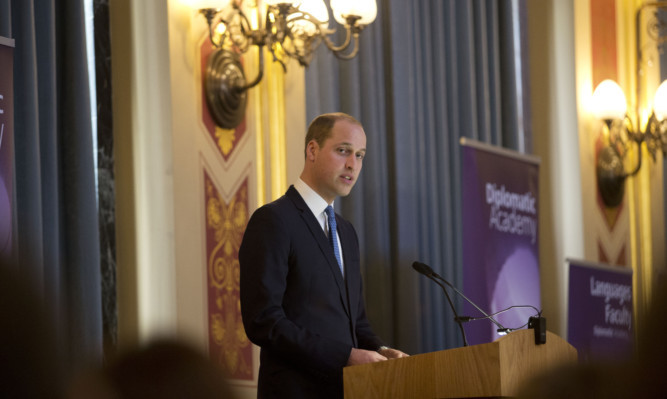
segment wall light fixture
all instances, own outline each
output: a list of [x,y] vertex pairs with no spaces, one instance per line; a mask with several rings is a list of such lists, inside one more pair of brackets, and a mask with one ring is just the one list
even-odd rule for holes
[[[607,79],[601,82],[596,88],[593,94],[593,114],[599,119],[603,121],[606,127],[603,138],[603,147],[599,150],[596,168],[598,188],[605,206],[612,208],[618,206],[623,199],[625,182],[627,178],[636,175],[640,170],[642,163],[642,157],[641,144],[645,143],[649,153],[655,162],[657,153],[661,149],[663,156],[667,155],[667,80],[663,81],[656,91],[653,101],[653,108],[644,128],[641,128],[638,116],[635,122],[627,115],[627,103],[623,90],[615,81]],[[637,147],[637,164],[630,172],[626,172],[624,160],[634,142]]]
[[[215,49],[208,59],[204,83],[207,103],[216,124],[227,129],[235,128],[244,118],[247,98],[247,90],[258,84],[262,80],[263,60],[262,47],[266,46],[273,56],[273,60],[285,65],[283,61],[286,57],[294,58],[303,66],[308,66],[315,50],[322,42],[340,59],[352,59],[359,51],[359,35],[363,28],[375,20],[377,12],[376,0],[330,0],[333,18],[346,29],[346,39],[338,46],[328,37],[337,31],[329,28],[329,11],[323,0],[263,0],[266,9],[264,23],[254,28],[242,8],[242,0],[191,0],[191,6],[200,10],[207,20],[210,40]],[[254,45],[259,47],[259,73],[251,82],[247,82],[239,57]]]

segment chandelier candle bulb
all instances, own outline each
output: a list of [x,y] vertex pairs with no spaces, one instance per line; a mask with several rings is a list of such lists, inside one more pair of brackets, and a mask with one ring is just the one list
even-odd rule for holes
[[627,102],[623,90],[617,83],[609,79],[605,79],[596,88],[593,94],[593,112],[597,118],[602,120],[615,119],[623,119],[627,111]]
[[653,110],[658,121],[661,121],[667,118],[667,80],[664,80],[660,85],[656,91],[653,102]]
[[373,22],[377,15],[377,5],[375,0],[331,0],[331,7],[333,11],[334,17],[339,24],[345,25],[347,16],[354,15],[361,17],[358,22],[359,25],[367,25]]

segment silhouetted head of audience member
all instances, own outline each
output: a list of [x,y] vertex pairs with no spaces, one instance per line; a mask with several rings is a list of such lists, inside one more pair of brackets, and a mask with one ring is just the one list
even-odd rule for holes
[[33,280],[14,264],[0,259],[0,398],[61,398],[62,365],[58,361],[57,341],[56,336],[57,332],[54,326],[53,317],[44,305],[41,294],[36,290]]
[[667,397],[667,378],[665,378],[665,359],[667,359],[667,341],[665,337],[667,333],[667,290],[663,283],[658,285],[654,292],[651,303],[642,323],[638,326],[637,339],[637,358],[633,370],[634,376],[633,380],[638,387],[636,391],[639,395],[634,397]]
[[616,365],[608,365],[596,363],[587,364],[567,365],[554,368],[532,380],[522,387],[518,399],[582,399],[601,398],[612,399],[631,398],[635,396],[629,394],[628,378],[623,367]]
[[100,372],[91,373],[78,381],[70,392],[70,399],[93,397],[103,399],[158,399],[195,398],[208,399],[233,398],[230,388],[226,381],[224,371],[198,350],[179,341],[173,340],[157,340],[149,345],[131,350],[110,361]]

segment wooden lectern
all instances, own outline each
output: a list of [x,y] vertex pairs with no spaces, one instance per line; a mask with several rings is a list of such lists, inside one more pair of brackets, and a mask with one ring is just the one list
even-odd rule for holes
[[344,387],[345,399],[408,398],[455,398],[510,397],[516,396],[522,384],[530,378],[551,368],[568,363],[577,364],[577,350],[564,340],[551,332],[547,332],[546,344],[536,345],[534,331],[531,329],[515,331],[491,343],[470,346],[411,356],[410,357],[344,368]]

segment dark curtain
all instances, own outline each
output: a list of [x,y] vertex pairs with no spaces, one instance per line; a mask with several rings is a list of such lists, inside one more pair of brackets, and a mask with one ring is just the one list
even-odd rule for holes
[[[462,287],[460,156],[459,139],[464,137],[529,153],[531,149],[526,44],[523,33],[525,5],[523,0],[378,0],[378,18],[361,33],[361,52],[352,61],[339,61],[325,48],[320,48],[306,72],[307,117],[309,121],[322,112],[342,111],[357,117],[366,129],[368,150],[360,180],[350,196],[338,200],[341,213],[356,225],[362,250],[364,281],[369,317],[377,333],[393,345],[411,353],[428,352],[462,345],[461,337],[445,298],[439,287],[414,271],[411,266],[416,260],[429,264],[438,273],[457,286]],[[463,306],[457,297],[457,306]]]
[[16,257],[20,274],[37,282],[38,291],[56,322],[55,328],[42,334],[54,335],[65,364],[60,370],[67,376],[82,367],[100,360],[102,351],[102,332],[98,217],[96,199],[90,101],[85,37],[83,0],[0,0],[0,35],[15,39],[14,65],[15,135],[16,228],[18,245]]

